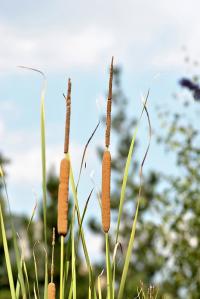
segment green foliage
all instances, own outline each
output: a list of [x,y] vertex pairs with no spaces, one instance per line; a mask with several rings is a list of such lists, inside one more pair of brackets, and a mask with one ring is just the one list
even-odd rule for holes
[[[199,129],[195,125],[196,118],[194,108],[198,110],[198,106],[193,104],[185,106],[179,103],[179,110],[183,112],[175,113],[169,117],[173,120],[167,123],[166,130],[167,134],[158,140],[167,146],[165,147],[169,152],[173,152],[177,170],[176,174],[164,175],[163,178],[167,186],[164,189],[163,196],[167,201],[167,205],[164,214],[164,218],[167,224],[166,228],[165,247],[168,248],[168,255],[166,252],[166,266],[168,274],[163,283],[163,287],[167,289],[169,294],[173,297],[198,298],[200,290],[199,269],[200,254],[198,249],[199,245],[200,225],[200,204],[199,200],[200,190],[200,162]],[[193,116],[193,122],[189,121],[192,114]],[[168,115],[166,112],[164,115]]]

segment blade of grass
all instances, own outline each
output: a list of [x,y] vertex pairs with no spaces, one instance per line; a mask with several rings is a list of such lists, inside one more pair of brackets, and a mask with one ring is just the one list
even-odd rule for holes
[[[26,284],[27,286],[29,299],[30,299],[30,290],[29,281],[27,269],[25,259],[23,258],[24,256],[24,249],[22,246],[21,251],[22,251],[21,253],[21,257],[20,266],[22,269],[24,273],[26,281]],[[18,275],[17,285],[16,289],[18,292],[18,296],[19,296],[20,284],[19,273]],[[17,235],[19,240],[22,241],[18,233]],[[18,291],[18,286],[19,286],[19,290]],[[16,293],[17,295],[17,292]]]
[[151,126],[150,119],[147,108],[146,107],[146,101],[144,104],[144,108],[147,116],[149,129],[149,140],[145,154],[140,167],[140,184],[138,197],[137,201],[136,210],[134,218],[129,241],[128,248],[126,253],[124,265],[121,279],[119,288],[118,297],[116,298],[121,299],[123,298],[124,289],[127,275],[133,247],[135,237],[136,227],[139,209],[141,196],[142,187],[142,183],[143,167],[149,150],[151,139]]
[[76,191],[77,193],[79,183],[80,181],[82,170],[85,157],[86,153],[88,147],[90,142],[95,134],[100,124],[100,120],[97,125],[89,138],[85,146],[82,157],[80,169],[79,173],[78,180],[76,187]]
[[32,211],[31,217],[30,217],[28,225],[27,226],[27,230],[26,228],[27,232],[28,232],[31,225],[36,212],[37,206],[37,202],[36,202]]
[[43,82],[41,90],[40,107],[40,124],[41,144],[41,150],[42,170],[42,181],[43,201],[43,211],[44,231],[44,235],[45,245],[47,249],[47,240],[46,231],[47,227],[46,222],[46,197],[47,199],[46,193],[47,195],[46,186],[46,151],[45,132],[45,100],[46,86],[47,82],[45,74],[40,70],[39,69],[23,66],[18,66],[21,68],[39,73],[42,77],[43,78]]
[[138,121],[135,129],[133,135],[129,150],[126,163],[124,172],[122,185],[120,197],[120,201],[119,208],[117,224],[116,237],[116,243],[118,242],[119,232],[121,219],[124,201],[125,199],[125,194],[128,177],[129,170],[134,148],[136,138],[139,126],[143,113],[145,109],[145,106],[147,102],[149,94],[149,92],[148,92],[146,97],[145,102],[143,105],[143,108]]
[[48,259],[47,252],[45,247],[43,247],[45,254],[45,278],[44,293],[44,299],[47,299],[48,293]]
[[6,264],[8,276],[10,289],[12,299],[16,299],[15,289],[13,277],[11,264],[10,259],[8,248],[8,246],[7,241],[5,228],[3,216],[1,204],[0,205],[0,218],[1,226],[2,238],[4,251]]
[[69,261],[65,261],[65,265],[66,264],[64,268],[63,281],[63,293],[62,295],[64,299],[65,297],[65,289],[67,285],[68,280],[69,266],[70,265]]
[[46,218],[46,154],[45,135],[45,117],[44,100],[44,96],[42,96],[41,101],[41,147],[42,165],[42,181],[43,199],[43,208],[44,226],[44,236],[46,248],[47,248],[47,244],[46,227],[47,226],[46,221],[47,221]]
[[88,207],[89,201],[93,192],[93,189],[92,189],[89,195],[85,204],[83,213],[81,218],[81,222],[79,226],[79,230],[78,237],[77,245],[78,245],[80,237],[80,235],[81,231],[84,218]]
[[37,267],[37,263],[35,255],[35,248],[36,246],[39,242],[40,241],[36,241],[33,247],[33,253],[34,267],[35,275],[36,285],[36,289],[38,297],[40,299],[39,285],[38,280],[38,274]]
[[29,280],[27,269],[25,261],[23,261],[23,267],[25,275],[26,281],[27,286],[28,290],[29,299],[31,299],[30,293],[30,289]]
[[[43,202],[43,214],[44,236],[45,246],[47,249],[47,230],[46,209],[47,193],[46,186],[46,148],[45,127],[45,100],[46,86],[47,82],[45,74],[40,70],[35,68],[28,67],[22,66],[18,66],[21,68],[39,73],[42,77],[43,78],[43,82],[41,90],[40,105],[40,124],[41,144],[41,150],[42,170],[42,182]],[[48,273],[49,272],[45,273],[45,292],[47,295],[48,277]]]

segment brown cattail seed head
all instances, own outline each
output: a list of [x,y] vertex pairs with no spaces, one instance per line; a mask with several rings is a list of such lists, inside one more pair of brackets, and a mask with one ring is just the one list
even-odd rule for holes
[[48,285],[48,299],[55,299],[56,297],[56,288],[54,283],[52,282],[51,281]]
[[64,153],[68,153],[69,147],[69,140],[70,128],[70,124],[71,108],[71,81],[69,78],[68,83],[68,88],[66,100],[66,115],[65,132],[65,136],[64,149]]
[[106,233],[109,231],[110,225],[110,189],[111,169],[111,156],[109,150],[106,149],[103,155],[102,166],[102,224],[104,232]]
[[65,236],[67,233],[67,225],[68,207],[68,203],[69,183],[70,167],[70,163],[69,159],[64,159],[61,161],[60,172],[60,182],[58,192],[58,214],[57,223],[58,233],[61,235]]
[[112,59],[110,69],[109,87],[108,93],[107,106],[107,110],[106,123],[106,127],[105,142],[105,146],[108,147],[109,147],[110,143],[110,138],[111,122],[111,114],[112,98],[112,89],[113,73],[113,56]]

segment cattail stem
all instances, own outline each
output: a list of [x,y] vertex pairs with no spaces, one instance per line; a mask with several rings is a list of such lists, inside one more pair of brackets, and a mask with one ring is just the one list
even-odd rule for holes
[[65,236],[61,235],[61,244],[60,259],[60,297],[58,298],[62,299],[63,295],[63,271],[64,255],[64,237]]
[[54,254],[55,238],[55,229],[53,226],[52,241],[52,252],[51,269],[51,281],[48,285],[48,299],[55,299],[56,297],[56,287],[54,283],[53,282],[54,266]]
[[69,149],[69,140],[70,128],[70,124],[71,108],[71,81],[72,80],[68,79],[68,86],[67,97],[65,98],[66,100],[66,115],[65,132],[65,136],[64,149],[64,153],[68,153]]
[[110,138],[111,122],[111,114],[112,98],[112,89],[113,73],[113,57],[112,57],[110,69],[109,87],[108,93],[107,106],[107,110],[106,125],[105,142],[105,146],[108,148],[110,144]]
[[107,278],[107,290],[108,298],[113,299],[113,295],[112,278],[112,273],[110,257],[110,253],[109,238],[108,233],[105,233],[106,252],[106,270],[107,274],[106,272]]

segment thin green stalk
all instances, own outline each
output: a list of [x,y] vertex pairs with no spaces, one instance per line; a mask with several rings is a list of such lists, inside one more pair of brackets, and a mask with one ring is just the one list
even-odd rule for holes
[[66,261],[65,274],[65,279],[67,285],[68,277],[69,270],[70,262],[69,261]]
[[88,299],[91,299],[91,289],[89,287],[88,292]]
[[98,287],[98,299],[102,299],[101,285],[101,275],[103,274],[103,270],[98,277],[97,281]]
[[35,283],[34,284],[34,299],[38,299],[37,296],[36,292]]
[[71,226],[72,232],[72,277],[73,293],[73,299],[76,299],[76,260],[75,247],[74,230],[75,211],[75,204],[73,210],[72,224],[72,228]]
[[27,269],[25,261],[23,261],[23,266],[26,280],[28,291],[29,299],[31,299],[30,293],[30,289],[29,280]]
[[2,238],[4,250],[6,264],[8,276],[10,289],[12,299],[16,299],[15,289],[13,277],[11,264],[10,259],[8,247],[6,234],[4,222],[2,210],[1,205],[0,203],[0,218],[1,226]]
[[36,283],[37,295],[39,299],[40,299],[39,285],[38,281],[38,277],[37,264],[35,253],[35,247],[39,242],[40,241],[36,241],[33,248],[33,255],[34,265],[35,275]]
[[70,288],[69,292],[68,299],[72,299],[73,287],[72,283],[71,285],[70,283]]
[[106,250],[106,263],[107,285],[107,293],[108,299],[114,299],[113,295],[112,278],[112,273],[110,257],[109,239],[108,233],[105,233]]
[[45,256],[45,277],[44,292],[44,299],[47,299],[48,293],[48,260],[46,248],[44,246]]
[[65,236],[61,235],[61,244],[60,259],[60,297],[58,298],[62,299],[63,297],[62,298],[63,294],[63,271],[64,255],[64,237]]

